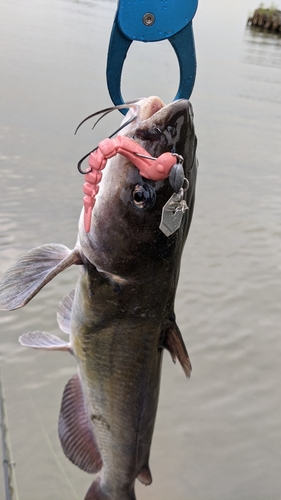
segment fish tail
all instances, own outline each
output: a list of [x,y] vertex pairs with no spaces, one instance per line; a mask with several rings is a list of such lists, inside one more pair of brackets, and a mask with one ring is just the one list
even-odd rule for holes
[[109,496],[104,493],[101,487],[100,483],[100,479],[98,479],[94,481],[93,482],[88,490],[84,500],[111,500]]
[[[101,484],[100,478],[98,478],[92,483],[86,495],[84,500],[114,500],[116,499],[116,495],[113,496],[104,492],[104,491]],[[120,499],[125,500],[136,500],[135,494],[133,488],[132,491],[124,491],[120,492]]]

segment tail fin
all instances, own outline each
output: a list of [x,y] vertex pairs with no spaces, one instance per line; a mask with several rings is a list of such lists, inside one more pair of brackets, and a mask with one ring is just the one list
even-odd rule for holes
[[96,479],[98,480],[93,481],[88,491],[84,500],[111,500],[111,498],[105,494],[104,493],[100,485],[100,478]]
[[[101,483],[100,478],[99,478],[93,482],[90,487],[88,491],[84,500],[112,500],[113,498],[112,496],[108,495],[104,492],[100,483]],[[122,488],[122,490],[120,487],[120,499],[125,500],[136,500],[135,494],[132,486],[131,493],[128,488],[126,491]],[[116,498],[116,496],[113,497]]]

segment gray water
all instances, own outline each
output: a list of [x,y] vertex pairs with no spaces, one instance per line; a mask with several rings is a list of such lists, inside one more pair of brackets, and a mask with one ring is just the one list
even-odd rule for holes
[[[174,366],[167,352],[165,358],[159,407],[151,454],[152,486],[137,485],[137,500],[281,500],[281,334],[280,330],[281,234],[281,38],[245,28],[248,15],[257,5],[253,0],[201,0],[194,24],[198,63],[197,81],[192,95],[200,163],[195,214],[183,260],[176,308],[177,318],[193,364],[192,378],[187,382],[179,365]],[[78,218],[82,203],[82,178],[76,171],[76,161],[117,127],[122,116],[118,113],[102,121],[93,133],[86,124],[74,137],[75,126],[87,115],[110,104],[105,81],[106,52],[117,3],[103,0],[20,0],[0,0],[0,171],[1,187],[0,210],[0,275],[30,248],[48,242],[61,242],[72,248],[76,239]],[[36,352],[19,347],[18,336],[26,331],[40,329],[57,334],[56,313],[58,301],[76,284],[76,269],[70,269],[57,277],[23,310],[1,314],[0,360],[13,459],[16,463],[17,492],[14,497],[23,500],[81,500],[91,482],[91,476],[79,470],[64,457],[57,434],[57,423],[61,396],[65,384],[75,371],[73,357],[63,353]],[[122,90],[125,100],[155,93],[169,103],[177,91],[178,73],[176,58],[168,42],[156,44],[133,43],[125,64]],[[0,499],[5,497],[0,478]]]

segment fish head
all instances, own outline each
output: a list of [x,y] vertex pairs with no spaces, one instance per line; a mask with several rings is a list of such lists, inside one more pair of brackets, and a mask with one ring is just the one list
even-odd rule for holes
[[127,113],[125,121],[135,116],[135,120],[122,130],[122,134],[132,139],[142,146],[151,156],[157,158],[164,153],[171,152],[182,156],[185,181],[189,187],[183,192],[183,198],[189,208],[183,215],[180,228],[168,237],[159,228],[164,206],[175,192],[168,178],[155,181],[142,177],[138,168],[121,154],[117,154],[107,162],[103,172],[92,215],[90,232],[85,232],[83,220],[83,209],[80,217],[78,242],[84,255],[98,270],[126,279],[134,277],[145,276],[151,268],[161,270],[162,266],[175,259],[175,255],[180,258],[191,221],[193,209],[197,168],[196,151],[196,138],[194,128],[192,106],[188,100],[182,99],[166,105],[157,96],[139,100]]

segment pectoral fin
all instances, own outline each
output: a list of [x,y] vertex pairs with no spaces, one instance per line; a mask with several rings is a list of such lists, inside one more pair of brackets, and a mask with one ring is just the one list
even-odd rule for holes
[[66,246],[59,244],[47,244],[31,250],[23,257],[19,260],[17,264],[7,271],[0,286],[0,309],[5,310],[13,310],[24,306],[50,281],[61,272],[73,264],[82,264],[81,257],[78,249],[70,250]]
[[93,425],[90,419],[89,413],[83,392],[79,376],[75,375],[70,379],[65,388],[62,400],[59,421],[59,435],[64,453],[73,463],[83,470],[90,473],[96,473],[101,469],[102,463],[101,457],[95,439],[93,429]]
[[163,346],[170,352],[173,362],[175,363],[177,358],[180,363],[183,369],[186,376],[190,377],[191,372],[192,368],[191,364],[184,342],[180,331],[175,322],[174,324],[165,331],[164,344]]
[[46,332],[38,331],[30,332],[22,335],[19,339],[20,344],[25,347],[30,347],[30,348],[46,350],[51,350],[68,351],[72,353],[72,350],[69,343],[64,342],[63,340],[58,337]]

